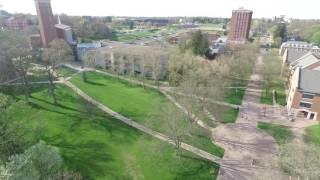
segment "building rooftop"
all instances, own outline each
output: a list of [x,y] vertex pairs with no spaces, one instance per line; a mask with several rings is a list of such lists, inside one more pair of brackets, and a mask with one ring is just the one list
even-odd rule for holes
[[254,11],[242,8],[240,8],[236,10],[233,10],[233,12],[238,12],[251,13]]
[[71,29],[71,27],[67,25],[61,24],[55,24],[55,27],[61,29]]
[[81,43],[77,44],[77,48],[100,48],[101,47],[101,43],[99,42],[95,42],[91,43]]
[[290,63],[290,66],[295,69],[295,68],[299,67],[303,69],[307,67],[320,61],[320,60],[317,54],[316,54],[312,52],[307,52],[307,53],[298,59]]
[[320,82],[319,84],[320,76],[320,71],[318,70],[309,70],[305,69],[300,71],[301,75],[300,73],[299,87],[301,90],[306,92],[320,94]]
[[290,64],[297,60],[305,55],[310,51],[306,50],[301,50],[293,48],[289,48],[287,49],[288,53],[287,51],[288,55],[287,60],[289,64]]

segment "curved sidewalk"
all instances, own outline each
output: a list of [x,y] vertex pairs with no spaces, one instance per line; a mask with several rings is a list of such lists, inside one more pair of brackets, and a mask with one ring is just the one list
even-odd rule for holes
[[[174,141],[165,135],[155,131],[140,124],[128,118],[127,118],[105,106],[86,94],[73,84],[71,82],[67,81],[64,83],[80,96],[100,109],[106,113],[112,116],[126,124],[141,131],[158,139],[173,145],[175,145]],[[183,149],[188,151],[200,157],[215,163],[219,164],[221,160],[221,158],[220,158],[200,149],[185,143],[182,143],[181,146]]]

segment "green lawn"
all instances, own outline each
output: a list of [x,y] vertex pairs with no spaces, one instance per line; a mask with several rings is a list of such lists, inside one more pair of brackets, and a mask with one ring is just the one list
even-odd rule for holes
[[224,112],[224,114],[221,122],[226,124],[227,123],[235,123],[237,119],[239,111],[239,109],[227,108]]
[[225,98],[225,102],[232,104],[239,105],[243,104],[242,103],[243,98],[245,94],[245,89],[241,88],[243,89],[239,89],[231,88],[233,89],[229,89]]
[[318,145],[320,145],[320,125],[315,125],[310,127],[305,130],[305,136],[304,138],[306,142],[311,143]]
[[47,70],[39,69],[35,69],[30,72],[32,73],[28,75],[28,78],[30,82],[37,82],[44,81],[48,81],[48,75],[46,71]]
[[288,127],[274,124],[268,123],[259,122],[258,124],[258,128],[261,129],[265,130],[267,133],[274,137],[278,144],[284,144],[289,142],[293,139],[293,135],[291,131]]
[[283,106],[285,106],[287,101],[286,100],[286,96],[285,89],[284,85],[281,84],[274,87],[267,92],[265,87],[263,90],[261,96],[261,103],[266,104],[273,105],[273,96],[272,89],[275,89],[277,93],[276,99],[277,97],[277,103]]
[[[88,179],[104,180],[107,179],[153,179],[157,180],[170,179],[188,179],[192,180],[197,179],[215,179],[218,168],[216,165],[200,159],[188,153],[184,152],[181,160],[176,158],[173,146],[165,144],[128,126],[105,114],[91,106],[87,106],[86,103],[68,88],[60,85],[57,89],[57,94],[60,104],[56,106],[51,103],[51,99],[45,86],[34,89],[32,94],[31,103],[27,104],[20,100],[9,107],[8,112],[15,121],[19,121],[24,127],[29,129],[26,138],[35,143],[38,139],[43,139],[49,144],[59,147],[63,155],[66,164],[66,168],[79,171]],[[12,91],[8,90],[6,92],[12,93]],[[151,98],[152,93],[148,94]]]
[[[169,101],[159,92],[154,90],[144,89],[143,87],[130,84],[127,82],[113,78],[94,72],[88,72],[87,75],[88,79],[87,83],[83,82],[80,75],[75,76],[71,81],[90,96],[117,112],[157,131],[164,133],[166,132],[165,125],[162,121],[163,114],[161,110],[162,106]],[[200,129],[196,125],[190,137],[186,137],[186,142],[190,143],[192,139],[192,145],[207,151],[218,156],[222,157],[224,152],[223,149],[213,144],[205,129]]]
[[76,72],[77,74],[77,71],[69,68],[67,67],[62,66],[58,68],[57,67],[56,73],[57,71],[58,76],[65,77],[69,77],[75,74]]
[[153,36],[158,34],[158,31],[157,30],[153,31],[148,30],[148,31],[133,32],[129,33],[120,34],[120,33],[117,34],[114,40],[119,41],[127,41],[138,40]]
[[225,124],[230,123],[235,123],[237,119],[239,111],[240,110],[229,107],[224,106],[215,104],[210,104],[209,108],[208,106],[208,111],[221,123]]
[[197,28],[203,31],[214,31],[218,32],[220,31],[224,31],[223,27],[222,29],[223,25],[221,24],[215,24],[210,23],[206,24],[202,24]]

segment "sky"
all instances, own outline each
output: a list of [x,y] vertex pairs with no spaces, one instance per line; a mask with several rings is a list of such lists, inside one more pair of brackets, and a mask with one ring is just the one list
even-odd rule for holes
[[[52,0],[52,7],[55,14],[81,15],[100,16],[143,16],[156,17],[179,16],[196,16],[219,17],[230,17],[233,9],[237,9],[241,7],[248,9],[253,10],[254,14],[254,18],[259,18],[263,17],[270,18],[275,16],[284,15],[289,18],[312,19],[320,19],[320,0]],[[16,12],[36,14],[34,0],[0,0],[1,8],[12,13]]]

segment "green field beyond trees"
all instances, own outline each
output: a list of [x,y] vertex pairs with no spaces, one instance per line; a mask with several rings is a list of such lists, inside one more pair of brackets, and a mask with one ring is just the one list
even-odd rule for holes
[[[54,146],[58,147],[62,153],[66,165],[66,169],[79,171],[86,179],[157,179],[161,180],[168,179],[215,179],[217,173],[218,167],[214,164],[198,158],[189,153],[184,152],[181,158],[176,157],[174,147],[163,143],[128,126],[92,107],[87,109],[84,101],[65,86],[59,85],[57,91],[59,106],[53,105],[46,86],[33,88],[30,105],[21,100],[23,97],[18,94],[12,94],[16,91],[6,90],[6,92],[17,100],[8,108],[8,112],[14,121],[20,122],[21,125],[29,130],[26,138],[35,144],[41,139]],[[123,94],[122,100],[110,99],[111,102],[118,103],[124,103],[125,107],[137,107],[134,109],[123,109],[123,112],[129,113],[139,112],[134,116],[139,119],[144,115],[139,109],[140,104],[136,102],[129,103],[130,100],[139,99],[144,103],[147,97],[152,99],[158,96],[156,93],[151,92],[143,97],[137,95],[128,99],[121,88],[118,93],[110,94],[110,91],[106,91],[107,87],[112,87],[111,80],[106,80],[105,88],[101,90],[101,94],[112,96]],[[88,85],[89,92],[102,85]],[[143,107],[149,110],[155,109],[148,104]],[[143,91],[138,88],[134,88],[130,91]],[[159,96],[156,100],[162,99]],[[94,75],[92,74],[89,79]]]

